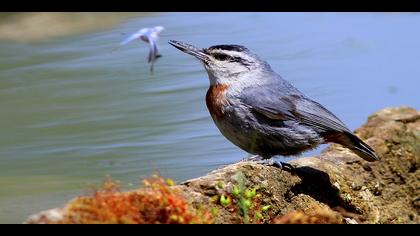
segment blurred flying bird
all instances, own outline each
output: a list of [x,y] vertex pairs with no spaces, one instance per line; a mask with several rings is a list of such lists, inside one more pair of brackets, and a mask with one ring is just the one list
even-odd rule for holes
[[150,49],[149,51],[148,62],[149,63],[151,64],[150,71],[153,75],[153,72],[154,64],[159,57],[161,57],[162,56],[158,54],[158,48],[157,46],[159,35],[164,29],[164,27],[162,26],[158,26],[154,27],[148,28],[143,28],[129,36],[125,40],[120,43],[120,47],[121,46],[128,44],[128,43],[137,39],[141,39],[143,41],[147,43],[149,43]]

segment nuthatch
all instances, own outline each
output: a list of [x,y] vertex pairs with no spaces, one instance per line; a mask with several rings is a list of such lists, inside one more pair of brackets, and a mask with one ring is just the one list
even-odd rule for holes
[[348,148],[365,160],[370,162],[380,160],[372,148],[352,133],[335,115],[320,104],[310,99],[272,70],[269,64],[245,47],[240,45],[216,45],[208,48],[200,49],[185,43],[172,40],[168,42],[178,49],[193,56],[201,61],[208,74],[210,85],[206,97],[206,103],[211,116],[221,133],[234,144],[249,153],[257,155],[263,160],[267,160],[276,155],[288,156],[295,155],[314,148],[321,144],[331,142],[340,144]]
[[148,28],[144,28],[131,35],[119,44],[122,46],[134,40],[139,39],[140,39],[145,42],[149,43],[150,48],[149,52],[148,61],[151,65],[150,70],[151,74],[153,71],[154,64],[157,59],[158,58],[162,56],[158,54],[157,40],[158,41],[159,34],[164,30],[164,26],[155,26],[157,27]]

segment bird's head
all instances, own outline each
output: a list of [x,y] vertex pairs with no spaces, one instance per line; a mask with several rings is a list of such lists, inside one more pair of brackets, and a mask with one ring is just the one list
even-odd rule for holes
[[262,60],[255,54],[245,47],[240,45],[217,45],[200,49],[194,46],[178,41],[170,40],[169,43],[173,46],[182,51],[193,56],[202,62],[209,76],[210,82],[212,84],[229,84],[236,81],[240,81],[242,82],[251,78],[257,78],[259,73],[263,73],[266,69],[271,71],[270,67],[266,62]]

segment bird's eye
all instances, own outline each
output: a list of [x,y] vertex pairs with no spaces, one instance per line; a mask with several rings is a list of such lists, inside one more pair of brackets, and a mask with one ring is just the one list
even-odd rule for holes
[[230,56],[222,53],[216,53],[214,55],[213,53],[213,57],[217,60],[224,61],[230,60],[231,58]]

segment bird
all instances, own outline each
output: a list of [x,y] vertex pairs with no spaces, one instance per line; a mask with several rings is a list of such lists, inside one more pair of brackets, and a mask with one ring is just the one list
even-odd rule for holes
[[135,40],[140,39],[145,42],[149,44],[150,48],[148,58],[148,63],[150,63],[151,64],[150,71],[153,75],[154,65],[154,64],[159,57],[161,57],[162,56],[158,54],[158,46],[157,46],[159,35],[165,28],[162,26],[154,26],[156,27],[147,28],[143,28],[132,34],[121,42],[120,45],[121,46],[125,45]]
[[213,120],[220,132],[231,142],[243,150],[254,155],[253,158],[269,164],[275,163],[281,167],[282,163],[272,162],[274,156],[297,156],[322,144],[331,143],[337,143],[351,150],[360,157],[369,162],[378,161],[379,157],[371,147],[351,132],[341,120],[319,103],[313,100],[301,92],[272,69],[268,63],[250,50],[244,46],[235,44],[223,44],[211,46],[207,48],[198,48],[194,46],[180,41],[170,40],[169,44],[182,51],[198,59],[203,65],[208,75],[210,85],[206,94],[206,105]]

